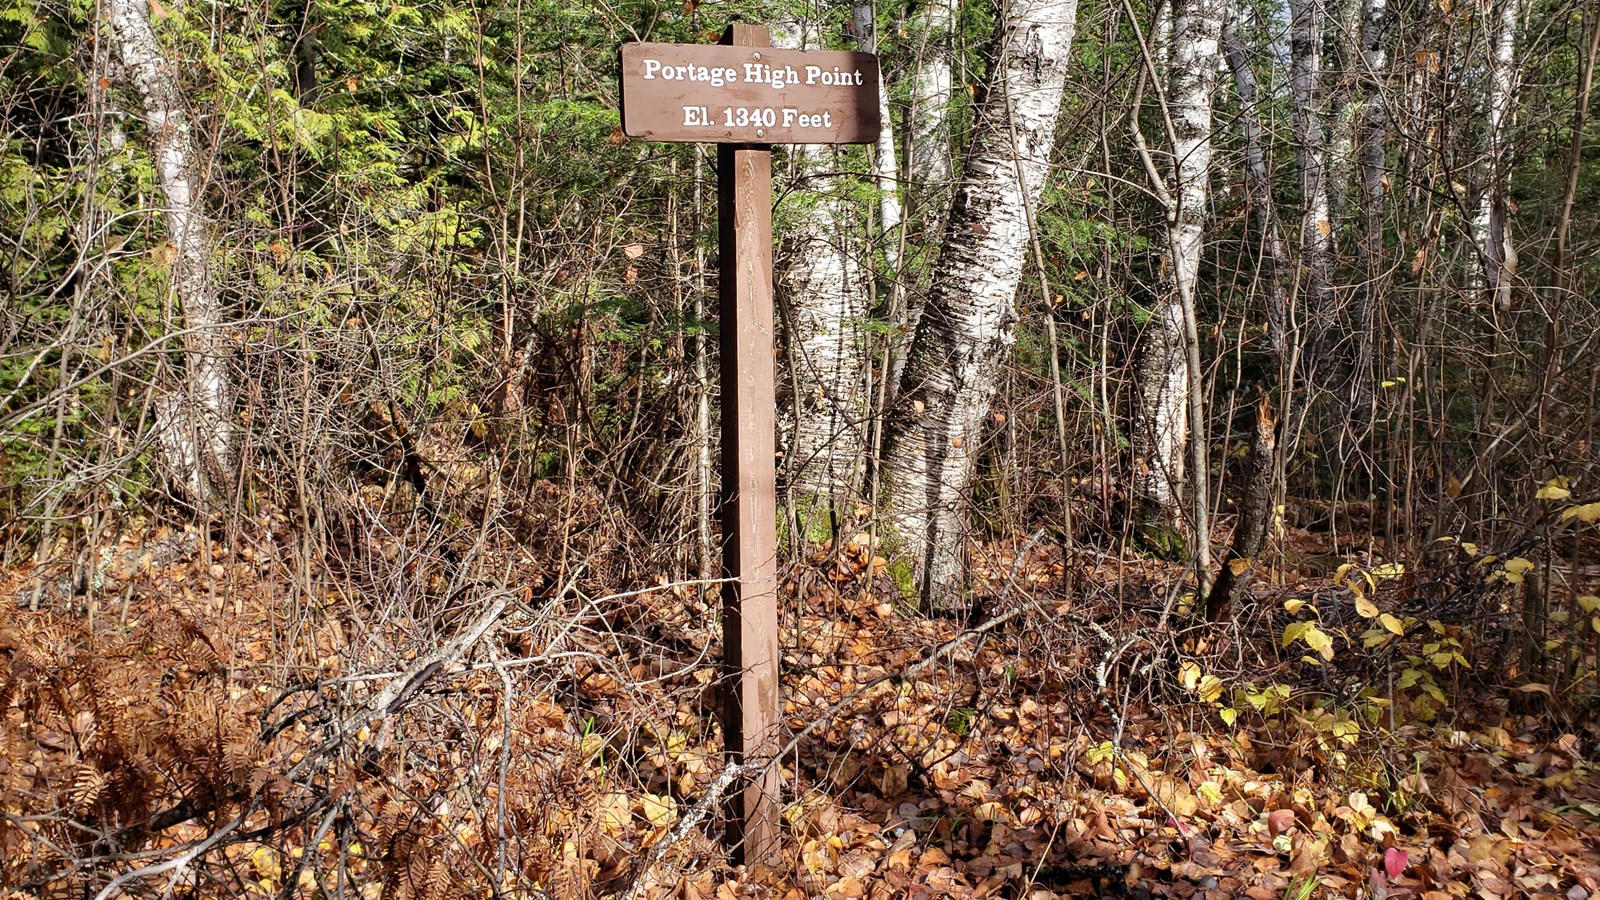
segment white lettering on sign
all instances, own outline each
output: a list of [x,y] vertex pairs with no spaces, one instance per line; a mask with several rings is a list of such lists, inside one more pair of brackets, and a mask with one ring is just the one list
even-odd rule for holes
[[[792,65],[776,67],[762,63],[745,63],[741,68],[694,65],[667,65],[657,58],[642,59],[644,80],[680,81],[705,83],[717,88],[738,83],[757,84],[779,90],[798,84],[838,87],[865,86],[864,74],[858,69],[849,72],[837,66],[828,69],[806,64],[803,74]],[[831,111],[812,112],[790,107],[726,107],[721,110],[720,123],[705,106],[683,106],[683,123],[684,127],[770,127],[831,129],[836,124]]]
[[646,57],[643,61],[643,80],[703,82],[715,87],[740,83],[764,85],[776,90],[797,84],[852,87],[865,85],[864,76],[860,69],[846,71],[837,66],[827,69],[813,65],[806,65],[803,80],[800,72],[790,65],[776,67],[762,63],[744,63],[742,73],[736,68],[698,65],[668,65],[658,59]]
[[824,86],[860,86],[864,84],[862,72],[858,69],[853,72],[845,72],[837,66],[829,70],[825,70],[818,66],[807,64],[805,84],[810,85],[820,84]]
[[835,51],[793,51],[771,48],[634,43],[620,47],[622,126],[626,135],[654,140],[736,143],[869,143],[878,136],[880,82],[876,60],[869,54]]
[[645,58],[643,78],[647,80],[654,80],[659,77],[663,80],[676,81],[706,82],[715,87],[738,83],[738,71],[730,67],[709,67],[701,65],[664,65],[659,59]]

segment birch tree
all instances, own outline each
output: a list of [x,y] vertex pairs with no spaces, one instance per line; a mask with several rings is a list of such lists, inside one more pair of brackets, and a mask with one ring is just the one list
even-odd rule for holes
[[888,430],[885,487],[902,552],[910,560],[924,604],[933,610],[957,607],[962,591],[967,489],[978,441],[1003,365],[1015,342],[1014,296],[1021,277],[1030,230],[1030,214],[1045,184],[1065,84],[1077,8],[1076,0],[1012,0],[997,23],[994,59],[983,101],[976,112],[973,142],[957,185],[926,312],[916,332]]
[[1334,308],[1331,278],[1333,255],[1333,234],[1327,178],[1327,157],[1320,99],[1321,53],[1325,15],[1323,0],[1289,0],[1290,20],[1290,88],[1297,162],[1301,185],[1301,218],[1300,251],[1304,274],[1306,310],[1323,328],[1332,328]]
[[1509,231],[1507,193],[1508,172],[1507,135],[1515,109],[1517,89],[1516,48],[1520,14],[1520,0],[1485,0],[1484,15],[1493,24],[1491,53],[1485,101],[1485,145],[1481,189],[1472,225],[1473,237],[1479,253],[1481,277],[1473,279],[1489,296],[1498,310],[1510,310],[1511,296],[1510,277],[1515,269],[1516,259]]
[[1260,120],[1261,99],[1258,83],[1234,21],[1227,23],[1222,32],[1222,46],[1239,98],[1238,123],[1243,146],[1245,186],[1259,240],[1260,266],[1265,296],[1267,352],[1271,366],[1261,384],[1254,427],[1250,439],[1249,466],[1233,536],[1204,605],[1208,621],[1220,621],[1229,613],[1253,579],[1271,521],[1272,499],[1280,487],[1275,418],[1271,403],[1272,386],[1281,386],[1286,363],[1285,355],[1289,300],[1284,283],[1288,262],[1270,182]]
[[[906,168],[908,229],[926,235],[942,233],[953,172],[950,117],[954,100],[954,31],[959,0],[921,0],[908,19],[909,30],[916,36],[915,52],[909,77],[909,104],[905,119],[909,142]],[[903,377],[911,340],[920,324],[926,301],[922,278],[901,272],[895,281],[891,307],[891,320],[896,336],[889,349],[889,365],[885,378],[890,406]]]
[[165,200],[162,210],[170,247],[172,292],[180,309],[185,358],[183,385],[159,398],[155,408],[157,436],[175,480],[193,503],[205,504],[226,495],[232,487],[235,428],[233,421],[233,389],[227,369],[227,352],[222,305],[211,265],[211,225],[201,197],[199,148],[173,62],[165,54],[154,32],[148,0],[107,0],[107,20],[127,77],[140,101],[155,174]]
[[956,0],[923,0],[910,18],[909,30],[917,36],[917,53],[910,79],[910,105],[908,114],[910,141],[908,172],[911,182],[920,188],[934,187],[937,197],[953,177],[949,117],[953,94],[954,31]]
[[[790,148],[789,158],[796,190],[786,200],[796,207],[792,226],[782,237],[785,263],[780,277],[793,408],[791,487],[803,498],[825,499],[842,508],[863,472],[867,405],[862,328],[869,311],[864,254],[858,244],[854,210],[842,192],[835,149],[826,145],[797,145]],[[782,23],[774,29],[775,45],[792,49],[817,46],[820,40],[814,23]]]
[[[884,250],[890,271],[898,270],[900,263],[899,253],[900,229],[904,215],[898,187],[899,171],[895,132],[888,102],[888,93],[879,70],[879,108],[881,131],[873,149],[872,166],[872,179],[878,191],[879,230],[884,239]],[[853,4],[851,8],[851,27],[859,51],[876,54],[878,45],[873,2]]]
[[1219,45],[1223,8],[1220,0],[1182,0],[1173,8],[1172,31],[1166,42],[1167,93],[1164,117],[1168,123],[1173,154],[1170,175],[1163,178],[1135,125],[1135,137],[1155,191],[1166,213],[1165,283],[1162,297],[1146,328],[1141,362],[1140,397],[1135,424],[1138,492],[1152,523],[1175,531],[1179,527],[1185,475],[1185,454],[1191,429],[1195,433],[1191,517],[1196,551],[1204,572],[1208,531],[1203,430],[1204,420],[1199,389],[1200,367],[1195,297],[1205,230],[1211,161],[1212,99],[1220,56]]
[[1351,320],[1354,333],[1353,366],[1355,392],[1364,397],[1371,397],[1371,370],[1373,363],[1373,314],[1376,289],[1382,275],[1383,228],[1388,180],[1386,165],[1387,112],[1384,92],[1387,85],[1388,56],[1386,42],[1387,0],[1362,0],[1360,93],[1361,101],[1358,124],[1362,236],[1359,250],[1366,281],[1364,289],[1356,295]]

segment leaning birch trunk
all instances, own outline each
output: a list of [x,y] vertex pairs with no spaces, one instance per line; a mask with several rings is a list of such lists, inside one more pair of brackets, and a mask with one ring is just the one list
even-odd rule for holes
[[[793,415],[790,486],[809,507],[819,500],[835,509],[847,509],[864,464],[867,404],[862,326],[868,313],[868,292],[850,204],[836,178],[826,173],[839,169],[833,148],[823,145],[795,145],[790,154],[796,189],[787,200],[800,208],[791,227],[781,238],[785,263],[780,276]],[[774,28],[775,44],[791,49],[816,45],[815,30],[802,24]]]
[[[1172,532],[1179,531],[1189,430],[1202,427],[1190,401],[1197,399],[1199,368],[1194,299],[1204,238],[1211,159],[1212,98],[1218,61],[1223,8],[1219,0],[1190,0],[1175,6],[1167,49],[1168,105],[1171,123],[1174,159],[1170,188],[1156,187],[1167,207],[1167,289],[1146,330],[1140,380],[1142,396],[1134,433],[1139,452],[1137,483],[1148,523]],[[1195,465],[1194,546],[1202,556],[1208,532],[1203,466]]]
[[1333,334],[1335,314],[1331,281],[1333,245],[1326,167],[1326,154],[1319,84],[1324,12],[1321,0],[1290,0],[1291,58],[1290,83],[1298,166],[1302,189],[1301,262],[1305,272],[1305,310],[1317,327],[1307,375],[1315,377],[1326,336]]
[[977,444],[1004,364],[1014,343],[1014,296],[1022,274],[1028,239],[1027,209],[1037,204],[1045,182],[1064,88],[1077,7],[1077,0],[1013,0],[996,29],[996,61],[974,123],[974,139],[957,187],[927,308],[911,347],[899,398],[891,413],[884,478],[890,511],[902,551],[911,563],[925,609],[957,609],[962,595],[967,490]]
[[156,175],[166,202],[163,210],[172,252],[172,289],[180,307],[184,335],[185,367],[182,387],[160,398],[156,406],[156,432],[167,462],[190,502],[207,506],[227,494],[233,481],[233,451],[232,388],[226,366],[227,354],[220,297],[210,267],[210,225],[200,198],[198,147],[172,62],[165,56],[156,37],[147,0],[107,0],[109,26],[127,76],[141,102]]
[[1284,283],[1287,260],[1272,194],[1261,130],[1259,88],[1244,45],[1232,22],[1223,29],[1222,44],[1239,96],[1239,124],[1244,147],[1246,193],[1252,205],[1260,242],[1261,266],[1266,291],[1268,354],[1273,364],[1260,380],[1256,424],[1251,437],[1250,464],[1241,500],[1239,516],[1217,577],[1205,600],[1207,621],[1222,621],[1236,607],[1261,567],[1257,561],[1266,544],[1270,515],[1279,482],[1275,424],[1270,398],[1273,385],[1281,386],[1285,363],[1287,300]]
[[1506,137],[1515,109],[1517,87],[1515,49],[1520,13],[1520,0],[1486,0],[1486,14],[1491,14],[1495,25],[1486,101],[1486,140],[1481,193],[1473,221],[1473,234],[1480,258],[1481,276],[1473,278],[1474,286],[1486,290],[1496,309],[1508,311],[1511,305],[1510,277],[1514,272],[1516,261],[1508,225]]

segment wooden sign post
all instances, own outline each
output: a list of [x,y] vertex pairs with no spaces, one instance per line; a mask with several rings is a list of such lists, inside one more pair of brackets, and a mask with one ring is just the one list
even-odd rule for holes
[[863,53],[773,50],[766,27],[729,24],[720,45],[629,43],[621,47],[622,126],[626,135],[650,140],[718,143],[722,481],[719,506],[723,545],[724,739],[730,757],[749,771],[730,803],[727,838],[737,857],[748,863],[776,861],[781,801],[776,756],[781,737],[776,592],[775,406],[770,144],[777,143],[874,143],[881,131],[877,58]]

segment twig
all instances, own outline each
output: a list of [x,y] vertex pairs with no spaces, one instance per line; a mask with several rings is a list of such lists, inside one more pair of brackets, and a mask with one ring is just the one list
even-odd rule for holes
[[740,763],[730,763],[712,783],[698,802],[687,812],[667,835],[653,847],[649,856],[638,867],[631,879],[627,890],[622,896],[623,900],[635,900],[644,877],[659,863],[669,849],[684,838],[690,830],[706,817],[730,786],[747,772],[747,767]]
[[391,681],[368,701],[364,708],[333,728],[333,740],[309,754],[286,774],[293,781],[329,752],[341,745],[345,737],[375,719],[387,716],[397,711],[418,694],[424,685],[448,665],[462,657],[488,634],[501,617],[514,595],[506,590],[467,628],[433,652],[420,658],[415,665]]
[[121,886],[139,878],[148,877],[170,871],[175,872],[169,880],[168,891],[174,886],[181,870],[194,860],[214,846],[243,823],[243,815],[236,817],[217,831],[182,854],[165,862],[135,869],[115,878],[95,896],[94,900],[108,900]]

